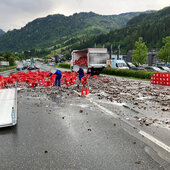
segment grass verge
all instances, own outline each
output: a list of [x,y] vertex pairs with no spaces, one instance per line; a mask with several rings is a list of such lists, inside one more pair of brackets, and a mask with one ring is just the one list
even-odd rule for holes
[[63,68],[70,69],[70,64],[67,64],[61,63],[57,66],[60,68]]
[[10,66],[12,67],[8,67],[0,68],[0,72],[3,72],[11,70],[16,69],[16,66]]

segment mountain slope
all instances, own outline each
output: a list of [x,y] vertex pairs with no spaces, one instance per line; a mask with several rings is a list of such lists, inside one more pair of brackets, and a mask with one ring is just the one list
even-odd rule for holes
[[55,45],[59,45],[66,46],[83,39],[86,40],[92,36],[97,35],[103,33],[107,33],[111,30],[118,29],[124,27],[129,20],[135,16],[139,15],[139,13],[128,13],[117,15],[112,15],[108,16],[100,15],[90,12],[88,13],[83,13],[75,14],[71,16],[67,16],[56,14],[58,15],[50,15],[44,18],[40,18],[33,21],[29,23],[24,27],[19,30],[15,30],[7,32],[6,34],[0,37],[0,51],[15,51],[28,50],[34,48],[42,48],[49,47]]
[[0,35],[5,34],[5,33],[1,28],[0,31]]
[[90,47],[94,46],[94,42],[100,46],[104,44],[105,44],[105,46],[109,48],[111,43],[113,45],[113,49],[117,50],[116,49],[119,44],[121,45],[121,50],[126,53],[128,50],[132,49],[134,45],[136,40],[141,36],[143,38],[147,45],[150,49],[155,48],[160,48],[162,44],[162,38],[166,37],[166,36],[170,35],[170,7],[166,7],[166,8],[156,12],[148,14],[142,14],[138,16],[135,17],[128,22],[126,27],[118,30],[112,31],[111,32],[107,34],[103,34],[92,38],[84,43],[74,47],[72,48],[83,48]]

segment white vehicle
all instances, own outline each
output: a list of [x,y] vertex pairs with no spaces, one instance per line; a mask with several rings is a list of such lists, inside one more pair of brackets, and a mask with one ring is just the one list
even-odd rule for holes
[[161,70],[161,69],[157,67],[153,67],[154,70],[158,72],[168,72],[164,70]]
[[166,66],[160,66],[162,67],[158,67],[161,68],[163,70],[168,71],[166,72],[170,72],[170,68]]
[[123,69],[129,69],[128,65],[126,63],[123,59],[123,57],[124,56],[120,55],[118,60],[117,57],[118,59],[117,55],[112,55],[110,60],[110,55],[108,55],[108,59],[107,62],[112,68]]
[[17,89],[15,88],[11,89],[0,89],[0,127],[4,127],[16,125],[17,123]]
[[129,69],[129,68],[124,60],[112,60],[112,68],[125,69]]
[[87,73],[89,73],[93,75],[96,74],[100,74],[101,71],[106,67],[107,63],[107,49],[105,48],[86,48],[88,49],[80,50],[74,50],[72,53],[71,66],[71,70],[78,71],[79,67],[81,67],[87,70]]
[[161,72],[166,73],[168,71],[162,70],[159,68],[155,66],[147,66],[146,65],[145,70],[153,72]]

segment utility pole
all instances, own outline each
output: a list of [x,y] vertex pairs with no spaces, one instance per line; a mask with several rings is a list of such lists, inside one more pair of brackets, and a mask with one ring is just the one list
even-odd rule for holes
[[112,59],[111,61],[112,57],[112,44],[110,47],[110,65],[112,68]]
[[110,47],[110,61],[112,57],[112,44]]
[[117,50],[117,60],[119,60],[120,50],[120,45],[119,43]]

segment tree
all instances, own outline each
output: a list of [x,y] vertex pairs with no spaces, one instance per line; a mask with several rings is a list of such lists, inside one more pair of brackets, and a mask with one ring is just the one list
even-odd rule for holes
[[166,45],[162,46],[162,47],[158,54],[157,55],[158,59],[159,58],[166,63],[169,62],[170,62],[170,36],[166,36],[168,37],[163,38],[162,42]]
[[10,56],[8,60],[9,61],[9,65],[12,66],[16,65],[15,64],[15,58],[12,56]]
[[133,64],[137,65],[138,66],[146,63],[148,54],[148,50],[145,44],[145,42],[143,42],[143,38],[141,37],[139,37],[139,40],[135,42],[135,49],[133,51],[132,60]]

